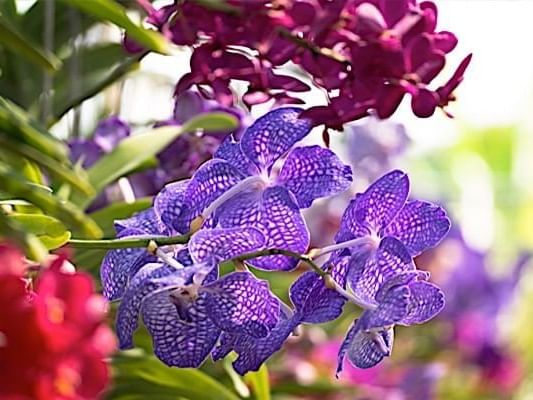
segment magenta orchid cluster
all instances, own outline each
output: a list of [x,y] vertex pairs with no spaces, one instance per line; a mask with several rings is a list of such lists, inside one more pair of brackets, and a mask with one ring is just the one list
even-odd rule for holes
[[[174,43],[193,47],[189,73],[182,77],[175,88],[178,95],[195,85],[205,97],[215,99],[223,105],[232,105],[235,99],[229,83],[235,80],[248,82],[248,87],[243,96],[244,103],[250,106],[274,99],[278,105],[303,103],[300,99],[287,92],[306,92],[310,87],[299,78],[279,73],[278,68],[289,62],[297,65],[307,73],[315,85],[326,93],[327,104],[310,108],[303,114],[315,125],[322,124],[340,130],[344,123],[356,120],[373,113],[382,118],[387,118],[395,112],[405,95],[410,95],[412,111],[419,117],[429,117],[439,108],[445,108],[454,98],[453,92],[460,83],[471,58],[466,56],[446,84],[436,87],[431,83],[444,69],[447,54],[456,47],[457,40],[452,32],[437,31],[437,6],[432,1],[402,0],[229,0],[222,2],[176,0],[171,4],[156,10],[148,0],[137,0],[148,14],[147,22],[160,31]],[[130,50],[140,50],[127,39],[125,43]]]
[[[341,193],[349,188],[353,180],[352,171],[331,150],[317,146],[294,146],[311,132],[312,122],[300,117],[302,110],[290,107],[273,110],[254,122],[238,140],[229,136],[217,150],[213,159],[206,162],[188,179],[169,184],[157,195],[151,208],[128,219],[115,222],[119,239],[153,238],[149,250],[128,248],[112,250],[105,256],[101,269],[104,294],[109,300],[120,300],[117,318],[117,331],[121,349],[131,349],[140,314],[153,339],[155,355],[168,365],[180,367],[199,367],[209,354],[215,361],[234,351],[239,355],[233,366],[240,375],[257,369],[278,350],[299,325],[323,323],[339,318],[346,301],[363,308],[363,312],[350,329],[339,351],[339,373],[345,356],[360,369],[372,367],[391,354],[394,325],[417,325],[433,318],[444,307],[444,295],[438,287],[428,282],[429,274],[416,269],[412,258],[438,244],[448,231],[450,223],[443,209],[431,203],[409,199],[409,180],[405,173],[395,170],[378,179],[363,193],[357,194],[346,210],[334,244],[309,251],[309,233],[301,210],[312,206],[315,200]],[[299,276],[289,290],[290,306],[271,293],[268,282],[255,277],[250,268],[272,271],[288,271],[296,268],[298,260],[303,260],[313,269]],[[178,245],[156,246],[158,239],[177,235],[184,240]],[[233,261],[236,271],[220,275],[220,263]],[[325,255],[330,256],[320,267],[314,260]]]

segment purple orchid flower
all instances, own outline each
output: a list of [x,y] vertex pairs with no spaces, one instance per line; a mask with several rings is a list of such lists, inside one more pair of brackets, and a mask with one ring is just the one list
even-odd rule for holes
[[389,120],[381,120],[372,116],[364,119],[361,123],[349,125],[345,127],[345,132],[346,144],[351,165],[358,171],[359,175],[366,177],[369,181],[373,181],[377,179],[387,171],[390,171],[396,157],[405,152],[410,140],[403,125]]
[[80,162],[84,168],[88,168],[94,164],[101,156],[112,151],[120,141],[130,135],[130,128],[126,123],[116,116],[112,116],[99,122],[92,137],[88,139],[74,139],[68,142],[70,150],[70,157],[72,162]]
[[[215,361],[222,359],[233,350],[238,354],[238,358],[234,361],[233,366],[238,373],[243,375],[250,371],[257,371],[265,361],[281,348],[286,339],[291,335],[300,324],[313,324],[329,322],[337,318],[342,312],[345,300],[341,295],[334,290],[327,287],[322,279],[312,270],[301,275],[291,286],[289,293],[294,310],[290,309],[288,306],[282,307],[282,313],[278,323],[266,337],[258,338],[245,334],[223,332],[218,345],[212,352],[212,356]],[[345,273],[346,262],[338,261],[331,263],[335,265],[331,273],[334,278],[342,283]]]
[[[437,286],[425,281],[430,277],[427,272],[417,271],[410,254],[400,241],[392,237],[387,237],[381,241],[376,257],[376,263],[385,267],[377,273],[365,269],[364,261],[360,262],[357,269],[352,268],[348,274],[358,275],[358,278],[348,276],[348,280],[372,282],[378,283],[366,288],[365,299],[362,304],[366,303],[364,312],[349,330],[339,352],[337,374],[341,372],[344,359],[346,355],[352,364],[360,368],[371,368],[381,361],[385,357],[391,354],[393,342],[393,326],[398,324],[407,326],[422,323],[431,319],[441,311],[444,306],[444,294]],[[361,291],[354,290],[357,296],[361,296]]]
[[133,334],[136,328],[139,312],[153,338],[155,354],[167,365],[182,367],[198,367],[212,350],[222,332],[232,334],[236,332],[258,338],[265,337],[277,324],[280,312],[279,300],[271,294],[267,282],[256,279],[250,272],[234,272],[217,279],[217,264],[221,262],[264,245],[264,236],[255,228],[233,228],[228,229],[203,230],[193,236],[189,245],[193,265],[185,267],[171,260],[170,264],[155,263],[147,264],[136,273],[125,292],[118,310],[117,321],[117,331],[121,349],[133,348]]
[[318,250],[318,255],[324,254],[335,251],[348,251],[353,255],[357,255],[353,261],[355,267],[362,259],[365,264],[365,271],[375,272],[361,275],[361,281],[351,281],[352,288],[357,292],[363,295],[363,300],[368,300],[364,294],[368,291],[373,291],[378,283],[372,276],[378,276],[387,265],[380,265],[375,258],[377,254],[382,241],[389,236],[399,239],[413,258],[422,252],[437,245],[447,233],[450,227],[450,222],[442,208],[431,203],[417,200],[407,201],[409,190],[409,178],[403,171],[395,170],[383,176],[372,184],[364,193],[358,194],[350,203],[343,215],[340,228],[336,236],[336,244]]
[[[266,247],[292,250],[299,253],[305,252],[309,242],[309,234],[299,209],[309,207],[315,199],[337,193],[347,189],[352,181],[351,168],[343,164],[332,151],[317,146],[297,147],[288,154],[278,175],[273,174],[274,164],[298,141],[305,137],[312,130],[309,121],[297,118],[301,110],[296,108],[281,108],[270,112],[257,120],[246,131],[239,142],[231,138],[226,139],[214,155],[214,159],[201,166],[192,177],[186,191],[182,195],[169,197],[167,202],[158,202],[158,212],[165,223],[178,231],[188,231],[193,220],[199,216],[208,224],[226,228],[242,226],[255,226],[267,237]],[[270,270],[288,270],[296,267],[296,260],[283,256],[266,256],[250,261],[255,267]]]

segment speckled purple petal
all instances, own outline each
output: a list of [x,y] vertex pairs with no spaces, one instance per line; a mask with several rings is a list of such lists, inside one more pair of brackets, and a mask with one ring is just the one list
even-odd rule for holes
[[250,227],[242,228],[210,229],[202,229],[191,237],[188,246],[192,259],[197,263],[202,263],[210,261],[217,262],[228,260],[242,254],[258,250],[264,247],[266,241],[264,236],[258,229]]
[[380,233],[393,219],[398,213],[404,205],[409,192],[409,180],[407,176],[403,171],[395,170],[383,176],[372,184],[357,200],[357,209],[355,217],[358,223],[372,228],[376,233]]
[[313,201],[318,198],[333,195],[342,192],[349,188],[353,180],[351,167],[342,163],[335,153],[328,149],[317,146],[309,146],[305,147],[298,147],[292,150],[285,161],[281,171],[278,177],[278,183],[290,190],[297,200],[300,209],[310,207]]
[[233,364],[235,371],[242,375],[250,371],[257,371],[265,361],[281,348],[283,344],[299,323],[296,319],[291,318],[289,319],[282,319],[270,333],[268,336],[260,339],[253,338],[249,336],[240,336],[235,340],[234,349],[239,356]]
[[371,233],[368,227],[364,225],[359,223],[357,217],[357,204],[358,200],[361,196],[361,194],[357,194],[351,201],[344,212],[341,220],[341,224],[337,233],[335,237],[335,242],[338,243],[344,242],[352,239],[369,235]]
[[379,304],[377,309],[367,312],[368,316],[364,329],[381,328],[394,324],[404,319],[407,315],[410,302],[410,291],[408,286],[397,286],[390,289]]
[[133,335],[138,326],[138,318],[142,302],[145,298],[153,292],[160,289],[174,287],[177,285],[182,285],[191,277],[192,272],[187,269],[178,270],[161,263],[151,263],[142,267],[133,278],[126,290],[118,309],[116,323],[116,330],[119,341],[119,348],[123,350],[133,348]]
[[420,324],[425,322],[435,317],[444,307],[445,303],[444,292],[435,285],[431,283],[423,281],[418,281],[410,284],[409,287],[411,295],[408,314],[402,319],[401,324],[407,325]]
[[246,177],[246,176],[228,162],[220,159],[213,159],[203,164],[192,177],[184,195],[188,202],[188,208],[187,212],[191,219],[197,216],[217,198],[230,188]]
[[326,287],[322,278],[312,271],[308,271],[300,276],[293,284],[290,289],[290,297],[296,309],[296,313],[301,322],[310,323],[322,323],[334,320],[342,313],[342,309],[346,300],[334,290],[330,289]]
[[218,208],[216,212],[216,217],[220,226],[224,228],[252,226],[256,226],[262,218],[262,201],[263,191],[259,189],[250,189],[236,195],[227,201]]
[[137,213],[131,217],[126,219],[116,220],[114,222],[115,230],[117,234],[117,238],[123,236],[122,232],[129,229],[136,229],[144,233],[154,235],[160,234],[163,235],[167,234],[165,227],[156,214],[153,208],[151,207],[148,209]]
[[209,316],[218,327],[224,331],[250,335],[258,338],[267,336],[277,323],[280,315],[280,305],[278,299],[271,294],[267,281],[258,280],[250,272],[235,272],[225,276],[210,284],[204,286],[203,290],[206,294],[206,304]]
[[[392,329],[371,333],[364,332],[361,328],[360,319],[353,324],[341,346],[338,358],[337,377],[342,370],[343,362],[346,355],[351,363],[356,367],[366,369],[374,366],[384,359],[383,358],[390,355],[392,350],[394,333]],[[380,337],[384,347],[378,345],[377,339],[375,339]]]
[[183,225],[191,223],[184,214],[186,203],[185,192],[189,183],[189,179],[180,181],[167,184],[157,195],[154,200],[154,212],[165,225],[177,232],[186,234],[187,230],[179,230],[174,227],[174,225],[183,229]]
[[219,339],[219,343],[217,345],[213,350],[211,354],[213,361],[218,361],[226,357],[233,349],[236,341],[239,335],[234,334],[226,332],[222,332]]
[[223,159],[227,161],[245,175],[248,176],[258,174],[259,172],[257,168],[251,160],[243,153],[239,142],[234,139],[232,135],[226,137],[214,154],[213,158]]
[[243,153],[261,170],[269,170],[275,161],[286,152],[297,142],[306,136],[311,130],[312,126],[309,120],[305,119],[299,119],[298,116],[302,110],[298,108],[287,107],[274,110],[257,119],[246,131],[241,140],[241,148]]
[[[301,254],[305,253],[309,244],[310,237],[307,227],[298,207],[293,197],[285,188],[278,186],[274,186],[266,189],[263,194],[262,201],[262,217],[260,222],[257,226],[267,238],[266,248],[286,249]],[[290,257],[276,255],[257,258],[249,261],[254,267],[268,270],[290,270],[296,267],[298,260]]]
[[[156,258],[148,253],[145,248],[126,248],[112,250],[107,252],[102,262],[100,269],[100,274],[103,290],[103,294],[110,302],[118,299],[122,296],[129,281],[141,267],[148,263],[156,261]],[[122,233],[121,239],[141,236],[137,230],[125,229]]]
[[450,221],[447,217],[444,209],[432,203],[421,201],[408,201],[389,226],[383,231],[388,235],[394,236],[401,240],[408,249],[410,253],[413,257],[430,248],[435,246],[443,239],[450,229]]
[[176,307],[170,300],[168,293],[163,292],[152,296],[142,303],[141,311],[144,323],[153,339],[154,354],[167,365],[183,368],[195,368],[199,367],[214,347],[221,332],[207,316],[205,301],[205,295],[201,295],[189,309],[190,321],[184,321],[179,318]]
[[350,286],[357,296],[367,302],[374,303],[376,295],[381,285],[394,276],[401,273],[415,270],[415,266],[410,255],[405,247],[400,241],[392,237],[387,237],[382,239],[377,250],[368,254],[357,255],[352,258],[348,275],[348,281]]

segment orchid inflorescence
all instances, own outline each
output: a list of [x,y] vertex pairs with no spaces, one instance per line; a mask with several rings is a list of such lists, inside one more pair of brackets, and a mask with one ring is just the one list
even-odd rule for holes
[[[316,125],[324,124],[328,127],[342,129],[343,124],[375,113],[381,118],[387,118],[393,114],[406,94],[410,95],[412,111],[419,117],[430,117],[438,107],[444,109],[454,98],[453,91],[460,83],[472,56],[465,57],[447,82],[435,88],[432,83],[444,68],[446,57],[457,45],[457,39],[452,32],[436,30],[438,10],[434,2],[411,0],[230,0],[223,2],[191,0],[176,0],[171,4],[156,9],[148,0],[137,0],[148,14],[145,21],[177,45],[193,47],[189,73],[185,74],[177,84],[176,93],[180,94],[194,86],[208,98],[213,98],[225,106],[234,103],[234,95],[230,85],[232,81],[243,81],[249,84],[242,98],[245,104],[250,106],[274,99],[278,105],[304,103],[301,99],[290,93],[306,92],[311,87],[300,78],[280,72],[280,67],[290,62],[305,72],[314,85],[325,93],[327,104],[310,108],[305,114]],[[125,48],[131,51],[143,51],[129,39],[125,38]]]
[[[405,173],[395,170],[379,178],[364,192],[356,195],[345,211],[334,244],[309,251],[309,233],[301,211],[311,206],[316,199],[332,196],[347,190],[353,181],[352,169],[343,163],[333,151],[319,146],[293,146],[311,132],[312,122],[302,116],[299,108],[286,107],[273,110],[255,121],[239,139],[228,136],[210,160],[201,165],[190,179],[168,184],[155,198],[152,207],[128,219],[115,221],[118,241],[128,239],[151,239],[149,248],[118,248],[108,252],[100,269],[104,294],[110,300],[120,300],[117,318],[117,332],[121,349],[132,348],[139,314],[152,337],[156,356],[169,366],[198,367],[210,353],[215,361],[233,351],[239,354],[233,366],[240,375],[258,369],[301,324],[317,324],[333,320],[340,316],[345,302],[352,302],[364,310],[349,330],[339,352],[339,373],[345,357],[360,369],[372,367],[391,354],[394,326],[420,324],[432,318],[444,307],[444,296],[440,289],[428,281],[429,274],[416,268],[412,258],[438,244],[449,230],[450,223],[442,207],[423,201],[409,199],[409,179]],[[288,291],[292,305],[285,304],[270,291],[268,282],[255,277],[250,268],[272,271],[294,270],[300,260],[312,268],[298,277]],[[236,270],[221,276],[218,266],[231,260]],[[320,266],[317,260],[329,256]]]

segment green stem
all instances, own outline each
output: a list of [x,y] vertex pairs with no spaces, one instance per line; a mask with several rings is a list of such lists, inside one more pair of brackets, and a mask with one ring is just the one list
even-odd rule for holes
[[182,235],[165,237],[150,237],[148,236],[139,238],[123,239],[114,239],[92,240],[72,239],[67,242],[67,245],[76,248],[110,249],[129,248],[137,248],[148,247],[149,242],[154,241],[159,246],[164,246],[178,244],[186,244],[189,240],[191,234],[186,234]]
[[304,262],[309,265],[312,270],[322,277],[329,276],[328,272],[321,269],[310,257],[284,249],[266,249],[262,250],[244,254],[233,259],[239,261],[244,261],[264,256],[282,255],[294,258]]

